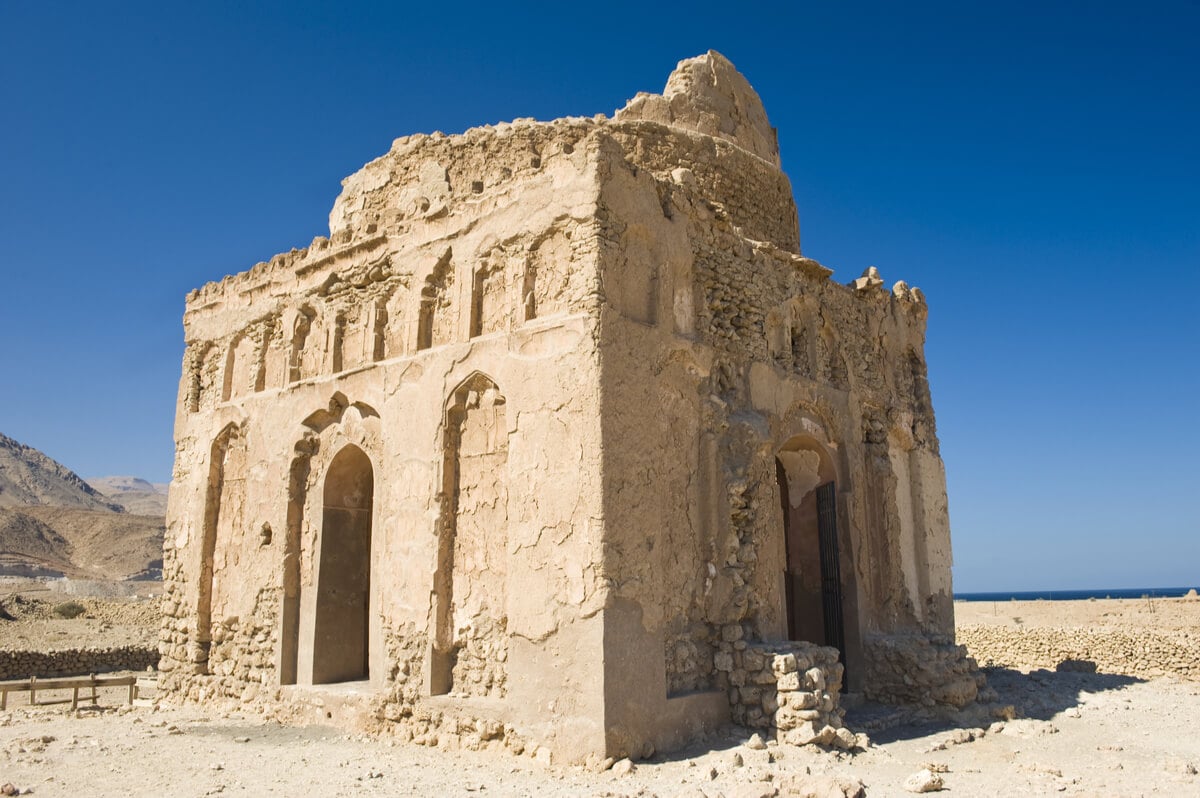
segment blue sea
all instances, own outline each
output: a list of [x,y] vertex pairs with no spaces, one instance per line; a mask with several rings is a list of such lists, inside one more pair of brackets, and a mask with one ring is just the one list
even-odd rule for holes
[[1194,588],[1184,587],[1107,589],[1095,590],[1061,590],[1002,592],[955,592],[955,599],[963,601],[1053,600],[1111,599],[1136,599],[1146,597],[1181,597]]

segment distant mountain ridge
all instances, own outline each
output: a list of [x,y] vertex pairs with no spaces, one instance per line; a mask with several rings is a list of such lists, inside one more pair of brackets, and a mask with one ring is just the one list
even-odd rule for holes
[[165,483],[152,483],[139,477],[127,476],[111,476],[107,477],[88,478],[87,482],[109,500],[120,505],[126,512],[145,515],[165,515],[169,485]]
[[40,451],[0,434],[0,575],[61,576],[94,580],[161,579],[162,545],[165,529],[166,485],[157,485],[135,477],[106,477],[93,480],[93,485]]
[[126,493],[153,493],[167,495],[169,483],[152,483],[139,477],[129,476],[109,476],[105,477],[88,478],[86,482],[101,493],[108,496],[114,496]]
[[121,505],[109,500],[74,472],[41,452],[0,433],[0,507],[39,506],[75,507],[81,509],[123,512]]

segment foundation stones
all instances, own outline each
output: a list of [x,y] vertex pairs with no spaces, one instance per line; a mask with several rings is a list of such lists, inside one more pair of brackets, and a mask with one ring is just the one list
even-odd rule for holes
[[[733,674],[745,673],[745,679],[755,686],[739,688],[729,691],[734,721],[743,725],[766,730],[782,743],[797,745],[813,744],[852,748],[857,744],[853,733],[841,734],[843,712],[838,703],[843,672],[836,649],[801,643],[773,644],[753,644],[736,656],[742,667]],[[800,671],[799,663],[811,664],[806,670]]]

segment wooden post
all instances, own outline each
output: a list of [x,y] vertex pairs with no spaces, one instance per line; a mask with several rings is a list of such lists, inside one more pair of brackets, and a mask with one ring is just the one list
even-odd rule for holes
[[72,687],[72,693],[71,710],[74,711],[77,709],[78,703],[79,687]]
[[36,676],[31,676],[29,688],[30,695],[29,700],[29,705],[36,705]]

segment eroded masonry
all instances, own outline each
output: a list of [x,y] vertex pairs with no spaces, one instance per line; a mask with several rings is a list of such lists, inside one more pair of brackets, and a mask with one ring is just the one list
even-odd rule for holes
[[325,238],[190,293],[184,319],[187,344],[176,421],[177,452],[164,563],[168,597],[161,648],[162,687],[176,698],[257,702],[277,711],[376,727],[425,744],[545,751],[567,762],[669,749],[707,729],[731,721],[775,733],[783,742],[853,744],[841,723],[841,691],[886,701],[964,705],[978,693],[974,665],[954,643],[947,499],[922,351],[927,310],[921,292],[900,282],[888,289],[873,269],[846,285],[800,251],[797,212],[762,103],[744,78],[718,53],[681,62],[661,95],[640,94],[612,117],[524,120],[447,135],[407,136],[344,182]]

